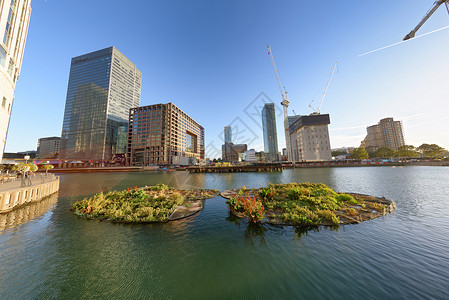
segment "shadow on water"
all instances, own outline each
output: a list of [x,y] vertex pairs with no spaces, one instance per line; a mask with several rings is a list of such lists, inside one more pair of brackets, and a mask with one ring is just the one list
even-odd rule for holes
[[[260,245],[266,245],[265,233],[271,229],[283,229],[287,226],[283,225],[261,224],[249,222],[245,219],[241,219],[230,212],[228,212],[228,216],[225,220],[236,225],[240,228],[242,226],[246,226],[244,233],[245,243],[247,245],[254,246],[258,241]],[[340,226],[293,226],[294,231],[296,235],[295,238],[299,241],[304,237],[308,237],[310,232],[317,233],[323,230],[327,230],[337,232],[340,228]]]

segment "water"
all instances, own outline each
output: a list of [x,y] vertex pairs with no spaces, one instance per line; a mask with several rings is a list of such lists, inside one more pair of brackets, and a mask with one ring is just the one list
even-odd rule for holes
[[[36,217],[26,223],[22,221],[2,227],[0,234],[0,299],[82,299],[101,298],[124,299],[210,298],[285,299],[289,298],[356,299],[402,298],[407,299],[449,299],[449,167],[369,167],[363,168],[327,168],[286,170],[281,173],[189,174],[185,172],[152,173],[148,172],[68,174],[61,175],[61,187],[57,201],[50,202],[48,213],[36,213]],[[397,201],[397,210],[393,214],[356,225],[346,225],[337,230],[322,229],[306,232],[290,227],[250,227],[246,221],[232,219],[222,197],[207,200],[204,210],[192,217],[171,223],[138,225],[118,224],[80,219],[69,212],[70,204],[98,191],[165,183],[175,187],[188,188],[198,187],[224,189],[242,187],[258,187],[269,183],[295,182],[324,182],[339,191],[354,192],[382,196]],[[9,222],[14,222],[14,217],[9,217]]]

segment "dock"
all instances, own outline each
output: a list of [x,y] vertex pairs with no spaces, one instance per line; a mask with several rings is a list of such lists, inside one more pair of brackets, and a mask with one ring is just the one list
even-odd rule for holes
[[251,172],[282,172],[284,169],[283,165],[279,163],[273,164],[259,164],[247,165],[225,166],[192,166],[187,169],[191,173],[228,173]]

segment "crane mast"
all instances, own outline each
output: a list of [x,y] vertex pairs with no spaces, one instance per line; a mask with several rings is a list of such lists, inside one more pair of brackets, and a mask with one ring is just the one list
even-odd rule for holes
[[435,1],[432,8],[428,11],[424,17],[416,27],[408,34],[403,38],[404,41],[409,39],[414,38],[416,33],[422,26],[433,14],[443,3],[445,4],[449,14],[449,0],[438,0],[436,1]]
[[283,86],[280,79],[271,49],[269,45],[267,45],[268,53],[270,57],[278,85],[281,94],[282,100],[281,105],[283,106],[284,116],[284,123],[285,135],[287,154],[287,160],[289,161],[293,161],[292,158],[291,148],[289,127],[288,118],[288,110],[289,102],[287,99],[287,92]]

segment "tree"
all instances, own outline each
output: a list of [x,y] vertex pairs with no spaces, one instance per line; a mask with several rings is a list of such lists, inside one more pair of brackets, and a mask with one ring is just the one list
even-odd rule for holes
[[333,157],[335,157],[340,155],[344,155],[349,154],[345,151],[331,151],[332,158]]
[[362,147],[358,148],[356,148],[351,151],[350,156],[351,158],[356,159],[368,159],[369,157],[367,151]]
[[388,147],[382,147],[375,151],[375,157],[384,158],[392,158],[390,157],[394,156],[395,152],[394,150]]
[[396,153],[396,156],[401,157],[415,157],[419,155],[419,154],[416,150],[416,148],[412,145],[405,145],[400,147],[399,147]]
[[428,157],[436,157],[442,155],[442,154],[445,150],[445,149],[435,144],[426,144],[424,143],[415,150],[417,150],[425,156]]
[[36,172],[38,170],[38,166],[36,164],[32,163],[31,163],[26,164],[30,167],[29,171],[32,172]]
[[22,163],[21,163],[14,165],[12,168],[12,170],[16,171],[20,173],[24,174],[30,170],[30,166],[28,164]]
[[48,170],[55,168],[54,167],[54,166],[50,164],[43,164],[45,165],[41,165],[40,168],[45,170],[47,175],[48,171]]

